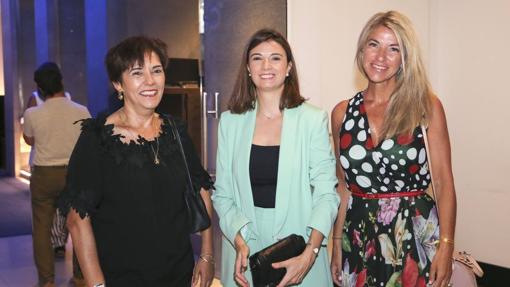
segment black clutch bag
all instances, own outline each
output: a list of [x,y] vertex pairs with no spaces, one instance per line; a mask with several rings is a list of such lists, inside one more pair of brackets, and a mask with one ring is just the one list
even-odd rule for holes
[[270,265],[273,263],[283,261],[299,255],[304,251],[306,244],[303,237],[295,234],[291,234],[285,238],[257,252],[249,257],[249,261],[254,287],[267,287],[276,286],[283,278],[286,272],[286,268],[275,269]]

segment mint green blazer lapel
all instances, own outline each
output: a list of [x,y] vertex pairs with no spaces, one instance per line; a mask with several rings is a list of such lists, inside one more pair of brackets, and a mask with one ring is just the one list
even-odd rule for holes
[[242,130],[238,136],[237,143],[238,151],[236,154],[237,159],[233,158],[236,163],[235,172],[237,172],[239,176],[233,176],[239,179],[239,193],[242,211],[244,209],[245,214],[253,224],[253,233],[254,231],[256,236],[258,233],[253,200],[251,185],[249,170],[250,157],[253,137],[256,119],[256,108],[246,112],[243,118],[243,122],[241,126]]
[[[300,157],[299,153],[296,154],[294,142],[298,123],[296,118],[299,108],[285,109],[283,118],[280,145],[275,206],[274,234],[278,234],[283,226],[288,214],[289,197],[291,196],[290,183],[294,170],[298,167],[296,157]],[[239,188],[240,200],[242,207],[247,217],[253,224],[254,237],[258,235],[258,229],[255,214],[249,171],[249,166],[252,143],[256,120],[256,108],[247,112],[243,120],[244,129],[239,135],[238,143],[237,164],[236,171],[241,179]]]
[[276,235],[282,228],[288,214],[289,197],[292,196],[290,188],[293,172],[299,162],[295,158],[301,156],[295,150],[295,141],[296,131],[298,130],[296,117],[299,108],[285,109],[284,112],[280,143],[280,147],[278,169],[277,184],[275,204],[275,220],[273,230]]

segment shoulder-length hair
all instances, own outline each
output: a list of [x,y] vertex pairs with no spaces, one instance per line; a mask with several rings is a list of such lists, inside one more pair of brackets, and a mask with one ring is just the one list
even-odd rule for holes
[[411,22],[406,16],[396,11],[389,11],[375,14],[368,21],[362,31],[358,39],[356,61],[359,69],[368,80],[368,77],[363,68],[363,50],[366,46],[370,35],[376,28],[383,26],[392,30],[396,37],[401,51],[402,62],[400,71],[396,74],[396,87],[392,94],[384,116],[383,126],[381,131],[383,138],[389,138],[395,135],[406,134],[412,133],[413,129],[421,124],[427,124],[429,120],[431,111],[431,99],[432,93],[431,89],[422,60],[421,53],[417,37]]
[[302,104],[305,100],[300,94],[296,64],[289,44],[282,34],[272,29],[261,29],[254,34],[249,40],[244,50],[243,55],[242,62],[240,66],[238,76],[231,96],[228,104],[228,108],[232,113],[241,114],[247,111],[255,108],[256,96],[256,88],[249,74],[247,67],[249,60],[250,51],[263,42],[273,41],[282,46],[286,54],[287,60],[292,66],[289,72],[289,76],[285,79],[283,92],[279,106],[280,110],[287,108],[293,108]]

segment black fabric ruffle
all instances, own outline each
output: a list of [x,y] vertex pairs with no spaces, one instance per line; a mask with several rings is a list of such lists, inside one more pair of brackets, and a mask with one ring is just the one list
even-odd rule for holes
[[[122,141],[123,135],[113,133],[114,124],[105,124],[106,120],[106,116],[100,116],[96,119],[87,119],[82,121],[82,132],[89,132],[93,133],[100,139],[99,148],[104,155],[112,157],[117,165],[126,164],[132,164],[140,168],[147,164],[152,164],[153,159],[147,151],[151,151],[151,144],[154,148],[156,140],[149,141],[143,137],[139,136],[137,140],[131,140],[128,144]],[[175,152],[177,148],[168,118],[170,116],[162,115],[163,122],[160,133],[158,136],[159,146],[159,154],[164,155],[168,155]],[[176,121],[177,127],[181,126],[182,131],[185,131],[185,124],[181,121]]]
[[[67,215],[71,207],[75,209],[82,218],[93,216],[101,202],[104,191],[102,181],[107,179],[103,178],[104,174],[104,166],[103,161],[111,161],[117,166],[126,165],[140,169],[154,164],[154,159],[151,147],[155,148],[156,140],[149,141],[142,137],[128,143],[122,142],[122,135],[113,133],[114,126],[110,124],[105,124],[107,115],[100,115],[96,118],[81,120],[81,128],[82,132],[71,157],[69,164],[66,186],[64,190],[57,200],[57,206],[63,215]],[[202,167],[191,140],[187,133],[186,125],[183,121],[173,118],[180,136],[187,159],[193,186],[196,191],[202,188],[208,190],[213,188],[213,182],[210,176]],[[172,163],[184,166],[177,142],[168,115],[161,115],[163,121],[158,139],[159,143],[159,157],[172,158]]]
[[77,212],[83,220],[86,216],[93,217],[95,212],[96,208],[95,204],[90,201],[89,195],[91,191],[83,188],[78,188],[71,185],[67,185],[66,188],[67,192],[63,192],[57,201],[57,207],[62,215],[66,217],[70,210],[73,209]]

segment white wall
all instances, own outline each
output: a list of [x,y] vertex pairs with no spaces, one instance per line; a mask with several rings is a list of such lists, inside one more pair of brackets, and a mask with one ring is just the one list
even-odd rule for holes
[[365,0],[350,1],[346,0],[324,0],[313,2],[302,0],[288,0],[288,39],[292,46],[296,59],[303,97],[310,98],[310,102],[329,111],[341,100],[352,97],[356,92],[365,87],[365,82],[358,72],[354,61],[355,51],[358,35],[368,18],[377,12],[388,10],[393,6],[413,19],[420,38],[421,43],[427,46],[429,30],[428,21],[428,1],[387,0],[389,1]]
[[399,10],[411,18],[419,36],[433,88],[442,100],[446,110],[452,145],[453,166],[457,191],[458,205],[456,245],[458,249],[470,250],[481,261],[510,268],[510,252],[506,245],[510,240],[510,225],[507,221],[505,211],[510,209],[510,185],[506,179],[510,170],[510,128],[510,114],[507,110],[510,103],[510,94],[503,84],[509,80],[510,54],[510,1],[502,0],[479,1],[473,0],[433,0],[429,1],[381,0],[326,0],[316,1],[312,6],[308,0],[288,0],[288,36],[295,55],[304,97],[310,97],[310,102],[330,111],[338,101],[352,96],[366,85],[355,68],[354,59],[357,38],[364,24],[370,16],[379,11]]
[[432,7],[434,12],[431,18],[431,81],[442,100],[446,109],[452,145],[452,152],[458,199],[458,214],[457,235],[458,247],[472,250],[481,261],[503,266],[510,267],[510,252],[507,247],[510,240],[510,225],[507,214],[510,209],[510,129],[510,114],[508,110],[510,103],[510,92],[505,87],[505,83],[510,80],[510,1],[504,0],[477,1],[451,0],[447,1],[435,0]]

